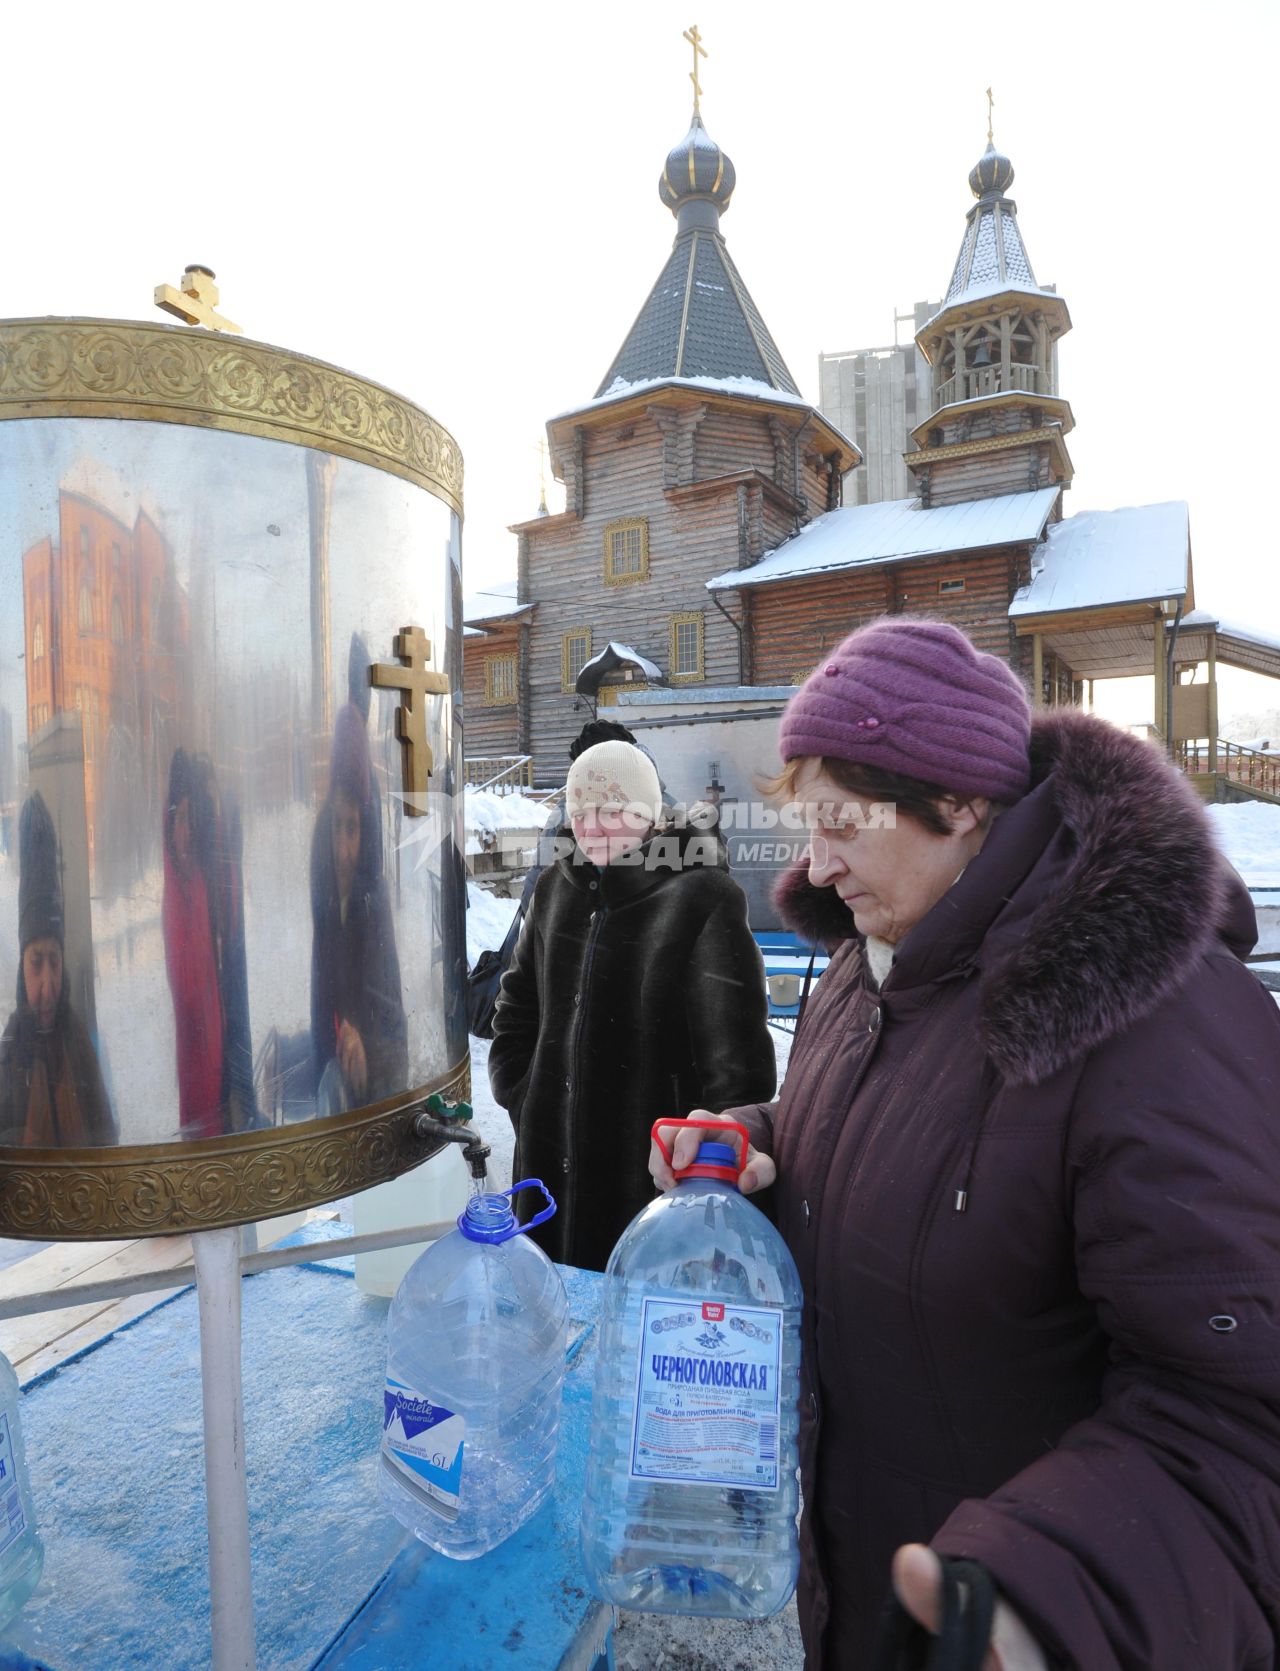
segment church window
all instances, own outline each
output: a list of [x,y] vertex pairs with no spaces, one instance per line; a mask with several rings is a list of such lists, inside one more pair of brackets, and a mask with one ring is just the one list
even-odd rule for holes
[[562,690],[569,693],[574,690],[578,674],[591,655],[591,631],[589,627],[578,627],[563,634],[562,641]]
[[90,536],[89,529],[85,526],[81,526],[79,530],[79,548],[82,559],[87,559],[90,554]]
[[940,580],[938,584],[939,594],[955,594],[965,592],[965,580],[961,578]]
[[492,706],[511,705],[516,701],[517,657],[514,653],[486,658],[485,665],[485,704]]
[[648,526],[646,518],[630,518],[610,523],[604,530],[604,578],[607,585],[627,584],[646,579],[648,575]]
[[45,651],[43,621],[37,619],[34,628],[32,638],[32,657],[34,662],[42,661]]
[[83,635],[93,631],[93,607],[91,577],[87,568],[81,574],[78,600],[77,619],[79,632]]
[[699,681],[705,677],[704,658],[703,617],[701,613],[684,613],[671,616],[669,626],[670,637],[669,664],[671,677]]
[[117,645],[122,645],[124,637],[124,626],[122,608],[118,594],[112,601],[110,634],[112,642]]

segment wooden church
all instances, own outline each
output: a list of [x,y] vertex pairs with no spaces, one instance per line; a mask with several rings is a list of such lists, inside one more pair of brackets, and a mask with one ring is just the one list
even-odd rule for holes
[[[548,422],[552,470],[565,487],[565,510],[517,525],[517,581],[465,604],[466,755],[531,757],[531,782],[561,781],[569,743],[586,719],[627,692],[688,687],[688,700],[717,693],[749,705],[753,691],[794,685],[850,630],[886,612],[950,619],[1022,673],[1039,705],[1088,702],[1094,679],[1154,674],[1153,731],[1166,740],[1216,739],[1212,663],[1216,658],[1280,675],[1280,645],[1261,645],[1195,610],[1188,512],[1182,502],[1064,516],[1063,496],[1071,484],[1071,408],[1058,389],[1056,344],[1072,325],[1065,299],[1036,280],[1009,193],[1015,170],[991,140],[969,176],[973,202],[943,305],[916,335],[932,373],[931,408],[905,456],[917,493],[909,499],[842,507],[841,478],[860,462],[857,447],[801,395],[731,257],[720,225],[734,192],[734,165],[706,131],[696,101],[691,129],[665,160],[658,195],[677,221],[674,249],[592,399]],[[1190,698],[1181,681],[1207,660],[1211,679]]]

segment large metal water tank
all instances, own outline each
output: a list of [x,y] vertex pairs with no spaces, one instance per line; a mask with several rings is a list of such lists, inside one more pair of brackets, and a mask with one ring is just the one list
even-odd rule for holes
[[0,1235],[94,1239],[250,1222],[358,1191],[418,1163],[431,1147],[412,1127],[423,1097],[468,1094],[460,764],[462,466],[457,444],[424,410],[357,375],[259,343],[160,324],[54,319],[0,322]]

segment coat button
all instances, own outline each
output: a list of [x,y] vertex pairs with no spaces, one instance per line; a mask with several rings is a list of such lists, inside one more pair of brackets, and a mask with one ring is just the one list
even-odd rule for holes
[[1230,1333],[1235,1331],[1238,1326],[1237,1319],[1228,1314],[1219,1314],[1210,1318],[1209,1323],[1211,1329],[1219,1333]]
[[562,1162],[562,1171],[567,1174],[570,1170],[570,1161],[568,1157],[565,1157]]
[[564,1083],[566,1091],[572,1090],[572,1082],[570,1077],[566,1077]]
[[878,1006],[872,1010],[868,1023],[868,1032],[873,1035],[879,1031],[881,1024],[881,1012]]
[[598,890],[599,885],[598,881],[593,881],[589,883],[589,890],[594,892]]
[[581,993],[575,993],[573,1000],[575,1007],[581,1004]]

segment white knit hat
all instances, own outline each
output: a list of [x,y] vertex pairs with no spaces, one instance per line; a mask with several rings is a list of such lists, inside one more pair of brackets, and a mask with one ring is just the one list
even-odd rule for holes
[[571,764],[566,785],[566,815],[570,818],[591,808],[615,812],[625,810],[643,814],[648,824],[656,824],[660,819],[662,799],[659,777],[651,760],[637,746],[618,740],[608,740],[586,750]]

